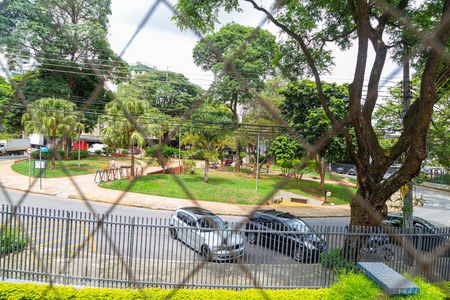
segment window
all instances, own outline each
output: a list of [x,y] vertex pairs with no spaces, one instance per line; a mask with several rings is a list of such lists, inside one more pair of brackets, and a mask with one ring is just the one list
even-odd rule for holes
[[196,225],[195,219],[191,216],[183,212],[178,212],[177,215],[178,218],[187,225],[193,227],[197,226]]

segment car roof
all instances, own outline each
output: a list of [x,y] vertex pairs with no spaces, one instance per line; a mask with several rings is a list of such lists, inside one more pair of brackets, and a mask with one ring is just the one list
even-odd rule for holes
[[289,213],[285,212],[277,211],[273,209],[269,210],[259,210],[254,213],[257,214],[262,214],[277,218],[284,219],[299,219],[299,218]]
[[210,216],[215,215],[214,213],[206,209],[198,207],[184,207],[179,209],[179,210],[183,210],[195,215],[200,216]]

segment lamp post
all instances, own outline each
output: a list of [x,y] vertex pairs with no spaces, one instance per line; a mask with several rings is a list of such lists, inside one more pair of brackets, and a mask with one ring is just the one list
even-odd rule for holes
[[257,139],[257,153],[256,170],[256,191],[258,191],[258,185],[259,169],[259,147],[260,137],[260,133],[258,130]]

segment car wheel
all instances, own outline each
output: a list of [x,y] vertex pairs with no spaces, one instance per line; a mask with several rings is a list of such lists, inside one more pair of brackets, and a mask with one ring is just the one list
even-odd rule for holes
[[207,245],[203,245],[201,248],[201,256],[204,257],[205,260],[209,261],[211,258],[211,253],[208,246]]
[[250,244],[255,244],[257,243],[258,235],[254,232],[248,232],[247,235],[247,239]]
[[305,257],[305,254],[302,248],[296,248],[293,253],[293,256],[294,260],[298,261],[299,262],[303,262]]
[[171,238],[175,239],[179,238],[177,236],[177,232],[175,228],[170,228],[169,230],[170,236]]

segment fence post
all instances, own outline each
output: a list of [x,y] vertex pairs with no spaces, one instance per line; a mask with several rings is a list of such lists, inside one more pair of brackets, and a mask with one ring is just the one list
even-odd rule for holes
[[69,243],[71,228],[71,212],[67,210],[66,215],[66,228],[65,233],[64,252],[64,271],[63,269],[64,275],[64,281],[63,279],[64,285],[68,284],[67,276],[68,278],[68,272],[69,252]]
[[132,217],[131,220],[130,224],[129,222],[128,246],[127,255],[128,259],[127,259],[128,277],[128,286],[131,287],[132,283],[133,283],[130,277],[132,263],[133,257],[132,253],[133,251],[134,236],[135,226],[135,217]]

